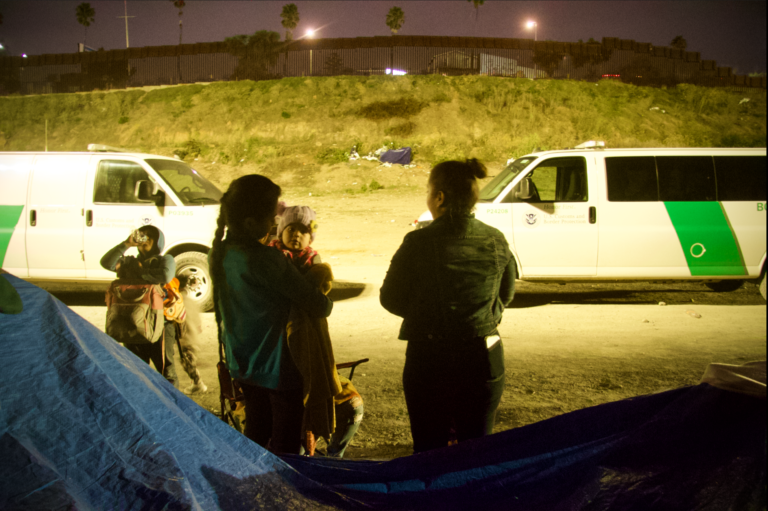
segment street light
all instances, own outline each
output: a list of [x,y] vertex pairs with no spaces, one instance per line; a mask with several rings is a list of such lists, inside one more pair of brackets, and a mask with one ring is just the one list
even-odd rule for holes
[[[313,37],[315,33],[315,29],[308,29],[306,32],[305,37],[309,38]],[[310,55],[310,76],[314,75],[313,74],[312,55],[312,50],[310,47],[309,57]]]
[[533,28],[534,32],[534,39],[536,42],[537,38],[537,22],[533,21],[528,21],[526,25],[528,29]]

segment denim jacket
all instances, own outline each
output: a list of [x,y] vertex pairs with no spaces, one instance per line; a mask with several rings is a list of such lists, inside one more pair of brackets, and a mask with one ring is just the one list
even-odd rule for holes
[[403,318],[399,338],[403,340],[439,340],[460,339],[490,335],[495,333],[505,308],[513,299],[516,274],[514,261],[506,239],[500,231],[475,219],[474,215],[452,216],[446,214],[436,219],[426,228],[409,233],[394,256],[380,292],[380,302],[386,310]]

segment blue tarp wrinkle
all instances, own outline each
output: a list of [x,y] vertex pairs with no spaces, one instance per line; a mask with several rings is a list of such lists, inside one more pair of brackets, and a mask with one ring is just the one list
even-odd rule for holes
[[596,406],[446,448],[387,461],[340,460],[294,456],[277,457],[254,444],[171,386],[162,376],[41,289],[9,275],[0,275],[19,291],[25,308],[19,315],[0,315],[0,389],[0,509],[201,509],[345,509],[418,510],[515,509],[533,511],[613,510],[766,509],[766,401],[702,384]]
[[404,147],[404,148],[388,150],[381,154],[380,158],[379,158],[382,163],[386,163],[406,165],[410,164],[411,160],[411,156],[412,152],[410,147]]

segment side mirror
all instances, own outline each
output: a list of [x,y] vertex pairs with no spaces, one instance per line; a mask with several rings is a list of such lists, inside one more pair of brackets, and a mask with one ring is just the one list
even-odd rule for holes
[[151,202],[158,206],[162,205],[164,202],[164,193],[156,183],[146,180],[142,180],[135,183],[135,196],[139,202]]
[[532,188],[531,184],[532,184],[530,177],[526,177],[518,183],[514,192],[514,197],[517,199],[524,200],[531,199],[533,195]]

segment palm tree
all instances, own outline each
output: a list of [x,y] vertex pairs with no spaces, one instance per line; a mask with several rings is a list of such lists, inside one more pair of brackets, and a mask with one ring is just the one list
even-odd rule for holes
[[83,44],[85,46],[87,35],[87,29],[90,25],[90,24],[95,22],[95,11],[89,3],[84,2],[78,5],[76,9],[76,15],[78,23],[79,23],[85,27],[84,41]]
[[402,26],[405,20],[404,11],[399,7],[392,7],[389,11],[386,18],[386,24],[390,29],[393,35],[397,34],[397,33]]
[[466,0],[469,2],[473,2],[474,7],[476,10],[476,24],[479,14],[479,7],[483,5],[484,4],[484,0]]
[[292,40],[292,32],[298,24],[300,19],[298,9],[294,3],[283,5],[281,16],[282,20],[281,24],[286,30],[285,40],[288,41]]
[[175,8],[179,9],[178,16],[179,14],[179,26],[180,32],[179,45],[183,44],[182,43],[182,32],[183,28],[182,21],[183,9],[185,6],[185,0],[170,0],[173,4]]

